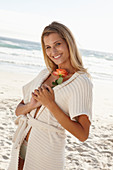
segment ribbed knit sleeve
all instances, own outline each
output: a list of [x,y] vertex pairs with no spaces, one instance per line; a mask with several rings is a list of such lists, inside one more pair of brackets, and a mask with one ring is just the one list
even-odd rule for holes
[[92,84],[91,82],[86,75],[87,74],[82,74],[76,79],[75,83],[72,83],[71,86],[72,86],[71,89],[72,89],[70,94],[69,105],[69,114],[71,119],[74,120],[75,117],[80,115],[84,115],[84,114],[88,116],[91,123],[92,115]]

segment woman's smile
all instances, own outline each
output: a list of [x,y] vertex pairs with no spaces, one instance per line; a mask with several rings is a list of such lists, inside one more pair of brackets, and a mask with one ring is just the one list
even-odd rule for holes
[[59,59],[61,57],[61,53],[60,55],[54,56],[52,57],[55,59]]

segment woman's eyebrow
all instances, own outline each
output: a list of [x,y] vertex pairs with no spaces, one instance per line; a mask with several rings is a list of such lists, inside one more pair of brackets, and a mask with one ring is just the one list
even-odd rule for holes
[[[54,44],[58,42],[63,40],[58,40],[53,43]],[[45,47],[48,46],[50,45],[45,45]]]
[[60,41],[61,41],[61,39],[56,41],[55,40],[54,44]]

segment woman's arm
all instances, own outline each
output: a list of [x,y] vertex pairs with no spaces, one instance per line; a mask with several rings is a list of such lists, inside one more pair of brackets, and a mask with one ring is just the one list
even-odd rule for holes
[[50,86],[47,86],[49,90],[49,91],[43,86],[42,88],[38,88],[38,92],[37,90],[34,91],[33,98],[38,101],[49,109],[50,111],[62,126],[68,131],[76,137],[81,141],[83,142],[84,141],[88,138],[90,125],[90,122],[87,116],[86,115],[82,115],[78,117],[78,121],[76,122],[77,121],[72,121],[60,108],[55,102],[54,97],[54,92],[51,88]]
[[64,128],[77,138],[81,141],[83,142],[88,138],[90,125],[91,124],[87,116],[86,115],[82,115],[78,116],[78,121],[76,122],[77,121],[72,121],[60,108],[55,102],[50,102],[52,103],[46,106],[58,121]]
[[36,101],[32,96],[31,99],[29,103],[25,104],[23,100],[19,103],[15,111],[16,116],[23,115],[25,115],[38,107],[42,106],[41,105],[40,102]]
[[26,115],[27,113],[31,111],[29,104],[28,102],[28,104],[24,104],[24,103],[23,99],[17,106],[17,107],[15,111],[16,116],[22,115]]

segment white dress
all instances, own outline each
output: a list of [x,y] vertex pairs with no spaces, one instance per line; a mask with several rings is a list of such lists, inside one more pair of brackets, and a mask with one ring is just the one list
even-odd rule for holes
[[[26,116],[19,116],[15,122],[18,126],[14,136],[13,141],[14,142],[11,155],[11,159],[8,170],[18,170],[18,163],[20,147],[22,143],[30,128],[32,127],[29,138],[28,143],[25,161],[23,170],[64,170],[65,137],[66,138],[65,130],[59,123],[52,114],[46,107],[42,106],[41,107],[35,119],[33,118],[36,110],[31,111],[31,113]],[[55,96],[55,101],[58,105],[65,113],[67,115],[74,121],[74,117],[84,114],[88,116],[91,122],[92,116],[92,84],[86,74],[81,72],[76,72],[71,78],[59,85],[53,88]],[[37,77],[29,83],[23,87],[23,92],[24,102],[27,103],[29,102],[31,97],[31,93],[43,83],[49,75],[49,73],[47,69],[42,70]]]

